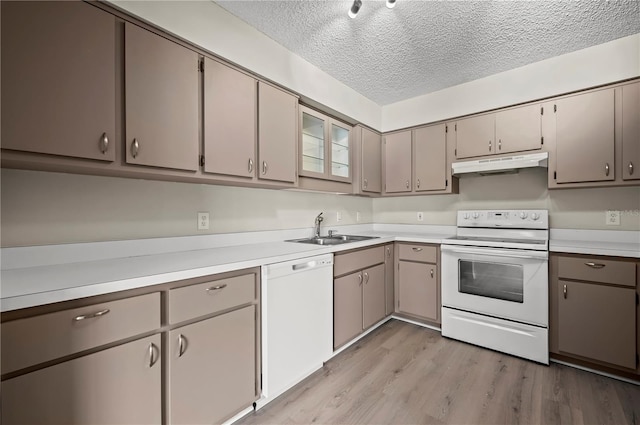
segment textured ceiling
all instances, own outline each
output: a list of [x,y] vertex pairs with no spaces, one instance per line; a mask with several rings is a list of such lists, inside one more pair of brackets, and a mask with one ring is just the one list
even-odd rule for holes
[[237,0],[229,1],[215,0],[218,4],[287,48],[376,103],[384,105],[449,87],[552,57],[640,32],[640,1],[422,1],[398,0],[395,9],[386,9],[384,1],[365,0],[357,17],[351,20],[346,14],[353,1],[345,0]]

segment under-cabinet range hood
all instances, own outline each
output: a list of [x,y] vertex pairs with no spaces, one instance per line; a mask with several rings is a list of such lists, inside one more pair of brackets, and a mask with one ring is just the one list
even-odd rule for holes
[[526,154],[476,160],[456,162],[452,163],[452,175],[459,176],[466,174],[476,174],[483,175],[507,173],[513,173],[522,168],[530,168],[537,167],[548,168],[548,152],[541,152],[543,153]]

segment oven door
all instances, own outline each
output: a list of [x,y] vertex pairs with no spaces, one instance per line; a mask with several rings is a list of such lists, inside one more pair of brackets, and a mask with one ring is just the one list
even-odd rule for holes
[[544,251],[535,251],[478,247],[443,245],[441,249],[442,270],[441,274],[442,306],[545,327],[548,327],[548,253]]

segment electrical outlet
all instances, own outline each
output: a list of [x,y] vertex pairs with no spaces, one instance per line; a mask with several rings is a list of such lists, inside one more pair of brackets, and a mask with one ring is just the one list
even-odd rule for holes
[[208,230],[209,228],[209,213],[207,212],[198,212],[197,215],[197,229],[200,230]]
[[338,211],[336,214],[336,221],[339,222],[342,220],[342,216],[341,212]]
[[606,210],[605,223],[607,225],[614,225],[619,226],[620,224],[620,211],[612,210],[608,210],[607,212]]
[[417,212],[417,220],[419,221],[423,221],[424,219],[424,213],[422,212]]
[[356,213],[356,221],[359,222],[360,222],[361,218],[361,214],[358,210]]

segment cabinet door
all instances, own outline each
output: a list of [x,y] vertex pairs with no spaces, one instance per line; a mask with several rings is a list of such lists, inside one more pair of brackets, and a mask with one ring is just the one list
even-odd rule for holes
[[331,142],[330,149],[330,156],[331,160],[329,172],[329,179],[334,180],[347,182],[351,182],[351,148],[350,127],[332,119],[329,124],[329,134]]
[[389,315],[393,313],[394,309],[394,245],[392,244],[385,245],[385,315]]
[[608,181],[615,179],[614,166],[614,89],[608,89],[570,97],[558,100],[556,104],[556,182],[561,183]]
[[385,284],[385,267],[383,263],[374,267],[363,270],[363,329],[367,329],[384,318],[386,309],[385,298],[386,289]]
[[126,163],[194,171],[197,170],[199,162],[199,119],[198,55],[193,51],[129,23],[125,23],[125,69],[126,141]]
[[622,86],[622,165],[622,174],[623,180],[636,180],[640,179],[640,83]]
[[2,43],[1,55],[2,117],[2,148],[107,161],[115,160],[115,71],[115,17],[84,2],[1,2],[1,19]]
[[457,159],[489,155],[495,153],[495,114],[488,114],[460,120],[456,124],[457,139],[456,144],[456,157]]
[[398,290],[399,300],[398,306],[399,312],[406,313],[433,321],[437,321],[439,317],[438,304],[437,277],[437,266],[432,264],[427,264],[403,261],[399,262],[398,278],[399,286]]
[[361,148],[362,152],[361,165],[362,163],[362,174],[361,187],[364,192],[380,193],[382,184],[381,171],[382,168],[381,163],[382,148],[381,143],[381,136],[374,132],[365,128],[362,128]]
[[10,379],[2,382],[2,423],[7,424],[157,424],[161,422],[162,401],[160,349],[161,345],[161,335],[155,335],[131,342]]
[[636,306],[636,296],[634,288],[621,288],[602,285],[559,280],[558,289],[558,338],[560,351],[632,369],[636,368],[635,322]]
[[252,403],[256,398],[256,361],[255,306],[250,306],[219,316],[169,331],[168,351],[170,358],[169,384],[170,416],[170,424],[221,423]]
[[204,171],[212,173],[250,178],[256,175],[255,170],[257,90],[257,83],[254,78],[211,59],[205,57],[204,76],[204,152],[205,158]]
[[285,92],[267,84],[259,82],[258,134],[259,178],[269,180],[295,183],[297,174],[296,163],[297,123],[297,98]]
[[300,149],[301,153],[300,168],[300,175],[312,177],[317,177],[322,178],[325,173],[326,163],[325,159],[326,155],[326,117],[306,107],[300,107],[301,113],[301,144]]
[[362,332],[363,318],[362,288],[363,280],[363,273],[359,271],[334,280],[334,348],[341,346]]
[[445,124],[431,126],[417,129],[413,131],[414,149],[414,158],[413,171],[414,173],[413,186],[414,191],[421,191],[444,190],[446,187],[446,139]]
[[495,137],[497,140],[496,153],[508,153],[541,149],[542,145],[541,132],[541,106],[536,104],[503,111],[496,113],[495,117]]
[[411,182],[412,178],[411,173],[412,153],[411,130],[401,132],[392,134],[385,136],[384,146],[385,164],[385,192],[389,193],[404,192],[410,192],[412,187]]

